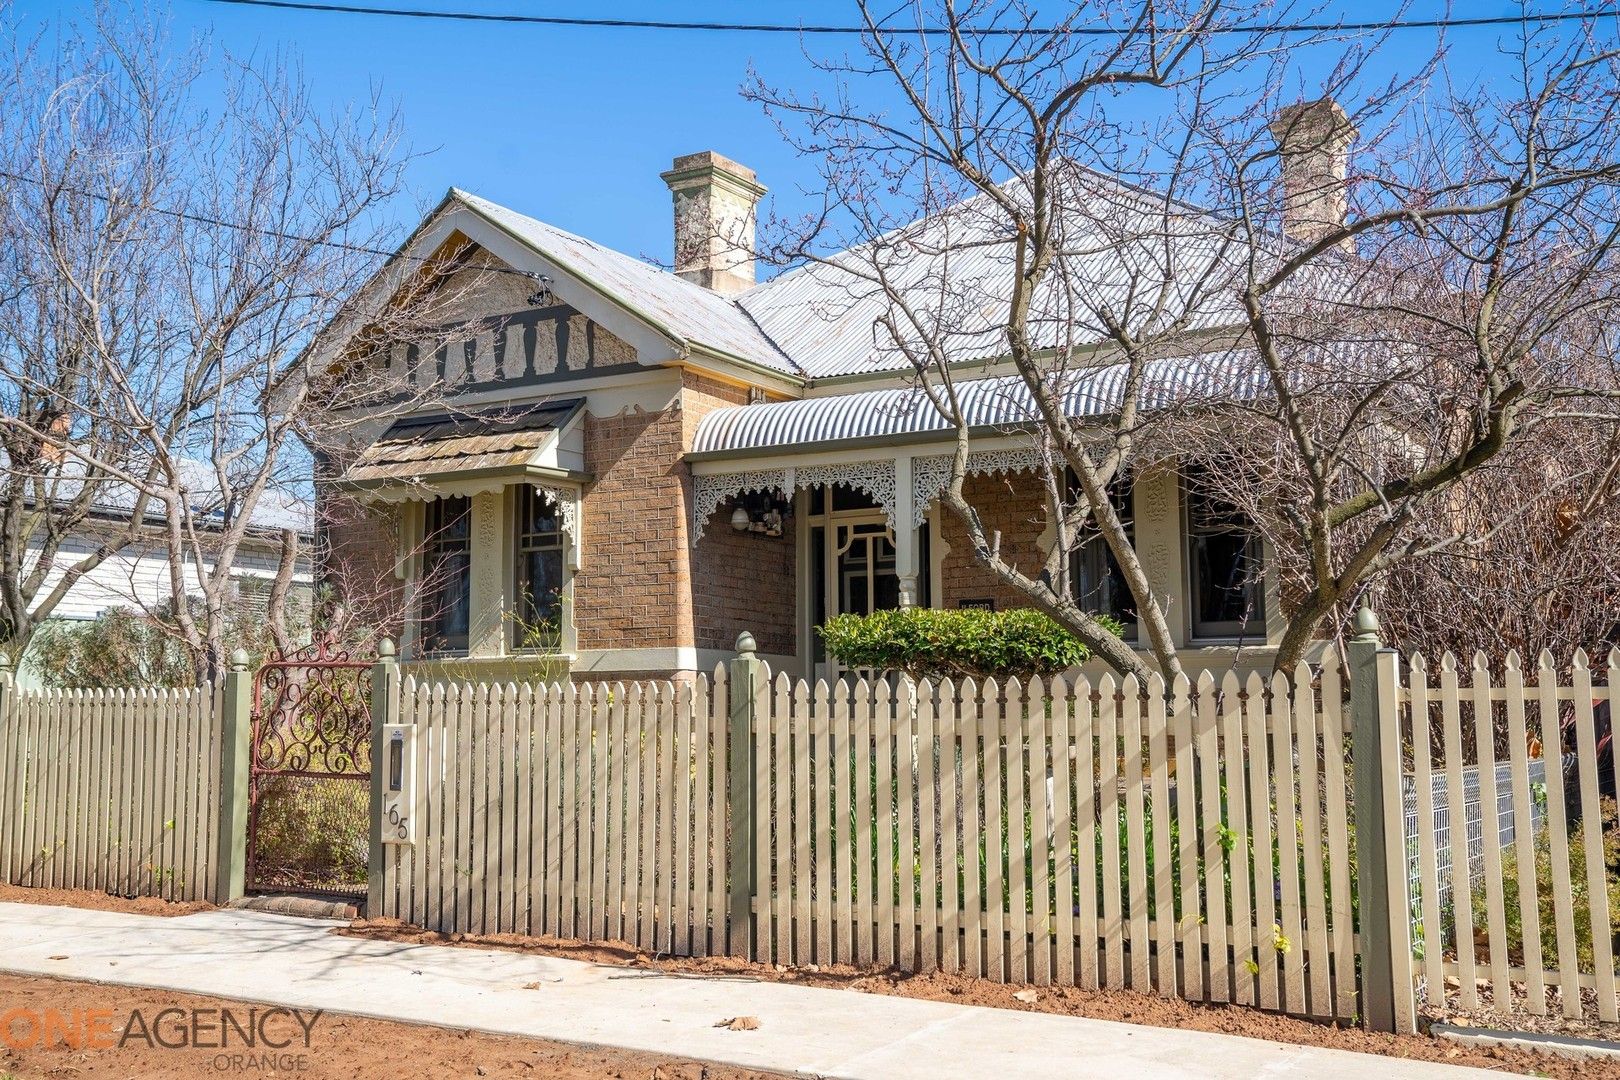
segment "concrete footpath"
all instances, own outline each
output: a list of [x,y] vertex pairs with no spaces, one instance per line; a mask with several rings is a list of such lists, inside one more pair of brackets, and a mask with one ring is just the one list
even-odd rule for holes
[[[496,951],[378,942],[332,935],[330,922],[227,909],[171,919],[47,906],[0,903],[0,970],[156,988],[379,1018],[644,1051],[817,1076],[895,1080],[1005,1076],[1036,1078],[1322,1077],[1428,1078],[1450,1080],[1497,1073],[1203,1033],[732,978],[679,975]],[[714,1025],[738,1014],[759,1017],[759,1030],[733,1032]]]

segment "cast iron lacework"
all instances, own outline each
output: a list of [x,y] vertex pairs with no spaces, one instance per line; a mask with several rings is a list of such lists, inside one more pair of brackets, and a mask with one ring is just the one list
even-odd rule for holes
[[565,487],[537,482],[531,480],[530,484],[539,491],[547,495],[555,506],[561,530],[571,542],[577,543],[578,537],[576,530],[577,512],[577,493],[573,490]]
[[[912,493],[914,520],[921,522],[932,502],[944,492],[950,477],[951,455],[913,458],[913,489]],[[969,454],[966,470],[967,474],[1012,473],[1036,469],[1042,464],[1041,452],[1033,447],[1018,448],[973,452]]]
[[705,474],[694,477],[694,523],[692,533],[694,546],[701,536],[709,519],[724,501],[741,494],[779,490],[789,494],[799,489],[822,485],[843,485],[864,492],[882,507],[891,527],[895,524],[895,508],[897,497],[895,468],[893,460],[883,460],[718,474]]

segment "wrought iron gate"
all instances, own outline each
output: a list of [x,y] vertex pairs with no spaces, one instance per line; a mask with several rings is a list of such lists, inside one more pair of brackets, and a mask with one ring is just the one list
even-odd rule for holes
[[291,655],[265,663],[254,675],[246,875],[247,891],[365,895],[369,850],[369,801],[371,718],[371,661],[351,657],[328,638]]

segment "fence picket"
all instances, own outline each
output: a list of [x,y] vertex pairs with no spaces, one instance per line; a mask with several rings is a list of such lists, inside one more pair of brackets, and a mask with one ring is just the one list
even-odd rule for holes
[[1507,653],[1504,668],[1504,687],[1506,695],[1506,727],[1510,760],[1510,785],[1515,824],[1514,848],[1517,874],[1520,923],[1519,946],[1523,954],[1526,976],[1526,1007],[1534,1015],[1546,1015],[1545,974],[1542,955],[1539,902],[1537,895],[1538,874],[1526,870],[1535,866],[1527,742],[1530,730],[1527,724],[1523,675],[1517,650]]
[[[1446,758],[1447,803],[1451,828],[1460,831],[1467,819],[1466,813],[1461,733],[1459,684],[1455,657],[1448,652],[1442,657],[1440,688],[1443,742]],[[1479,1004],[1475,976],[1475,951],[1471,904],[1465,901],[1453,904],[1453,941],[1459,967],[1459,997],[1464,1009],[1477,1009]],[[1453,859],[1451,864],[1452,896],[1458,899],[1471,897],[1466,848],[1463,857]]]
[[1236,673],[1228,671],[1222,681],[1219,707],[1222,717],[1224,762],[1227,786],[1228,860],[1232,892],[1231,927],[1234,964],[1234,1002],[1244,1005],[1255,1004],[1255,986],[1259,968],[1254,953],[1254,926],[1251,896],[1250,833],[1247,818],[1248,803],[1245,764],[1249,760],[1244,745],[1243,727],[1244,709]]
[[[800,710],[791,717],[788,727],[791,744],[790,759],[793,771],[792,794],[793,798],[792,825],[793,850],[790,879],[793,905],[794,943],[794,962],[803,966],[813,962],[812,905],[812,878],[811,855],[813,847],[810,784],[813,734],[812,727]],[[806,702],[803,695],[794,696],[789,687],[789,701]],[[778,682],[787,685],[787,676],[781,675]]]
[[[870,849],[857,847],[857,843],[869,845],[872,829],[867,823],[873,820],[870,813],[862,818],[858,829],[851,816],[851,793],[871,792],[869,765],[852,778],[852,750],[868,761],[875,732],[871,708],[851,703],[855,689],[847,679],[841,678],[827,688],[832,700],[830,764],[828,782],[831,810],[826,840],[833,863],[829,885],[832,954],[835,961],[848,962],[854,955],[856,930],[852,925],[858,888],[851,863],[851,854],[863,849],[870,858]],[[875,885],[866,904],[866,925],[871,925],[876,893]]]
[[[834,962],[833,899],[833,874],[837,856],[837,805],[835,777],[838,759],[833,739],[832,706],[829,687],[825,680],[817,680],[812,699],[801,694],[801,700],[812,700],[814,743],[817,753],[814,778],[816,835],[814,896],[816,941],[815,954],[817,963],[825,966]],[[864,950],[857,962],[870,962],[871,922],[866,917],[859,928]],[[870,896],[870,887],[865,887],[860,894],[861,911]]]
[[1169,790],[1169,735],[1167,719],[1165,684],[1161,676],[1154,672],[1147,681],[1147,736],[1150,765],[1152,840],[1154,859],[1152,886],[1155,906],[1156,965],[1155,984],[1161,996],[1175,996],[1177,992],[1176,954],[1176,923],[1174,905],[1174,884],[1176,873],[1171,847],[1171,820]]
[[916,686],[909,677],[901,676],[895,689],[896,823],[899,844],[896,856],[897,900],[895,916],[898,924],[897,961],[904,970],[916,970],[918,913],[916,900],[917,868],[915,805],[915,730]]
[[1299,944],[1305,951],[1309,994],[1308,1015],[1326,1020],[1334,1015],[1331,994],[1331,963],[1328,943],[1327,904],[1323,852],[1326,845],[1323,830],[1322,793],[1318,770],[1318,705],[1312,690],[1312,672],[1302,660],[1295,668],[1293,679],[1295,734],[1299,771],[1301,847],[1304,858],[1305,916],[1305,940]]
[[1096,759],[1094,746],[1096,714],[1093,705],[1093,690],[1088,680],[1081,676],[1074,685],[1070,716],[1074,752],[1074,815],[1076,822],[1076,881],[1079,982],[1085,990],[1099,987],[1099,932],[1097,854],[1094,840],[1098,824]]
[[793,954],[793,837],[792,790],[793,766],[789,717],[792,709],[791,682],[784,672],[775,679],[776,696],[773,723],[773,749],[774,811],[771,819],[776,823],[776,839],[773,846],[774,866],[774,889],[764,890],[773,899],[772,917],[775,928],[773,943],[774,963],[791,964],[795,962]]
[[950,678],[941,681],[937,690],[939,747],[939,834],[942,912],[942,930],[940,969],[947,973],[962,971],[963,894],[964,874],[959,792],[959,735],[958,688]]
[[1143,735],[1141,713],[1141,685],[1135,675],[1128,675],[1123,682],[1120,700],[1120,742],[1122,746],[1125,788],[1126,840],[1128,949],[1130,958],[1129,987],[1140,992],[1151,991],[1151,975],[1149,929],[1149,900],[1146,861],[1148,843],[1144,816]]
[[[839,684],[839,699],[851,699],[851,739],[855,746],[854,771],[850,786],[855,798],[855,812],[851,827],[851,844],[844,863],[854,854],[855,866],[845,893],[851,909],[846,918],[839,918],[839,927],[854,919],[855,964],[866,965],[878,962],[876,951],[876,874],[875,858],[876,822],[872,791],[876,769],[872,727],[872,688],[865,678],[857,678],[853,689]],[[847,775],[846,759],[839,758],[839,772]],[[840,807],[839,821],[843,822],[847,811]]]
[[[1489,944],[1492,985],[1492,1009],[1501,1012],[1509,1011],[1512,997],[1508,973],[1507,936],[1503,898],[1501,848],[1496,836],[1486,834],[1493,842],[1482,843],[1487,903],[1487,939]],[[1480,781],[1480,805],[1488,810],[1486,822],[1497,822],[1500,814],[1496,778],[1494,707],[1491,698],[1491,677],[1484,653],[1476,651],[1472,664],[1471,683],[1477,771]]]
[[[1553,888],[1555,931],[1562,1008],[1566,1017],[1579,1018],[1582,1011],[1572,904],[1567,899],[1572,897],[1564,773],[1560,766],[1546,769],[1548,829]],[[1551,654],[1543,650],[1538,659],[1537,684],[1543,753],[1550,765],[1556,758],[1561,762],[1562,732],[1560,725],[1557,675]]]
[[1180,908],[1176,913],[1181,952],[1181,994],[1196,1001],[1205,999],[1202,885],[1198,849],[1200,835],[1197,796],[1198,781],[1193,730],[1191,686],[1185,674],[1176,674],[1171,687],[1171,720],[1173,731],[1176,787],[1175,812],[1178,829],[1178,865],[1180,889]]
[[1054,930],[1056,959],[1054,977],[1058,985],[1071,986],[1075,985],[1075,863],[1073,843],[1075,821],[1072,788],[1073,767],[1071,725],[1071,690],[1062,676],[1055,676],[1050,684],[1052,703],[1051,738],[1052,778],[1052,822],[1054,866]]
[[1026,774],[1029,782],[1031,909],[1031,979],[1037,986],[1048,986],[1052,983],[1053,920],[1051,828],[1048,713],[1052,700],[1038,677],[1029,683],[1027,732],[1028,740],[1028,764]]
[[941,906],[938,885],[938,832],[936,826],[939,786],[938,776],[939,754],[936,692],[930,681],[925,679],[918,685],[916,694],[918,705],[916,744],[918,779],[918,824],[920,940],[919,970],[930,973],[939,967],[939,927]]
[[[1592,678],[1587,655],[1583,649],[1576,649],[1572,665],[1572,682],[1580,799],[1586,860],[1587,886],[1598,1015],[1602,1022],[1620,1021],[1620,1002],[1617,998],[1613,946],[1614,931],[1608,897],[1608,882],[1603,843],[1603,821],[1600,810]],[[1611,653],[1611,673],[1615,667]]]
[[983,821],[982,814],[982,735],[984,728],[984,710],[980,707],[984,690],[970,678],[962,681],[960,693],[962,712],[957,715],[961,734],[962,771],[960,803],[962,810],[962,852],[964,880],[962,967],[969,976],[982,977],[986,974],[984,928],[986,920],[983,903],[982,866]]
[[1004,694],[1005,699],[1002,736],[1006,789],[1006,828],[1008,925],[1007,929],[1009,982],[1024,983],[1029,979],[1029,943],[1028,910],[1030,899],[1027,881],[1028,859],[1026,853],[1026,780],[1029,774],[1025,753],[1025,725],[1023,688],[1016,676],[1008,680]]
[[1278,944],[1282,951],[1284,1006],[1288,1012],[1304,1014],[1308,1011],[1304,983],[1304,966],[1306,946],[1301,898],[1301,867],[1298,806],[1295,791],[1297,762],[1289,679],[1282,671],[1273,674],[1269,689],[1273,717],[1275,746],[1272,755],[1275,797],[1280,885],[1280,909],[1283,941]]
[[1267,731],[1267,703],[1264,685],[1258,673],[1251,672],[1245,684],[1244,710],[1247,720],[1249,787],[1251,802],[1252,865],[1254,889],[1256,977],[1261,1008],[1274,1011],[1279,1008],[1280,947],[1277,938],[1281,933],[1276,904],[1278,886],[1274,869],[1272,792],[1281,785],[1272,778]]
[[1219,744],[1219,721],[1212,674],[1206,670],[1199,674],[1197,686],[1196,738],[1198,755],[1202,845],[1203,849],[1206,926],[1209,960],[1208,998],[1215,1003],[1231,1000],[1231,969],[1228,948],[1228,926],[1225,888],[1223,882],[1225,859],[1222,843],[1222,829]]
[[1124,932],[1122,911],[1119,758],[1117,686],[1112,674],[1105,674],[1098,684],[1098,765],[1099,813],[1103,840],[1101,857],[1103,930],[1106,943],[1104,971],[1106,987],[1112,989],[1125,987],[1125,973],[1123,953]]
[[1007,937],[1006,898],[1007,884],[1006,855],[1008,834],[1004,811],[1003,763],[1004,759],[1004,690],[994,679],[986,679],[982,686],[984,717],[982,728],[983,801],[985,826],[983,883],[986,901],[986,965],[988,977],[995,982],[1005,982]]

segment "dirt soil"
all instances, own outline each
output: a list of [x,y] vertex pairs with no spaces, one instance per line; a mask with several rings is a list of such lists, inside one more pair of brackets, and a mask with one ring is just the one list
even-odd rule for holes
[[[284,1013],[267,1017],[267,1007],[194,995],[74,981],[0,974],[0,1016],[9,1021],[0,1034],[0,1080],[57,1080],[62,1077],[117,1078],[137,1077],[165,1080],[212,1075],[291,1075],[310,1080],[449,1076],[599,1080],[607,1078],[653,1078],[657,1080],[743,1080],[777,1075],[662,1055],[583,1047],[564,1043],[506,1037],[334,1015],[301,1014],[309,1030],[306,1048],[303,1024]],[[291,1043],[285,1050],[243,1049],[233,1040],[226,1049],[218,1049],[220,1009],[230,1009],[238,1024],[251,1028],[250,1009],[273,1041]],[[74,1029],[81,1045],[75,1049],[55,1030],[49,1046],[41,1046],[31,1023],[50,1009],[81,1025]],[[157,1039],[175,1043],[197,1016],[202,1036],[184,1047],[164,1048]],[[100,1016],[92,1041],[85,1043],[82,1017]],[[164,1009],[185,1010],[156,1020]],[[270,1052],[274,1062],[258,1057]]]
[[509,950],[592,962],[682,973],[749,976],[766,980],[992,1007],[1087,1017],[1136,1024],[1223,1033],[1270,1041],[1329,1047],[1343,1050],[1575,1080],[1620,1079],[1620,1063],[1596,1060],[1578,1061],[1534,1052],[1466,1047],[1427,1035],[1398,1036],[1317,1023],[1243,1007],[1198,1003],[1126,991],[1090,991],[1072,987],[1037,987],[1033,1003],[1014,998],[1015,992],[1029,988],[956,975],[912,975],[835,965],[823,968],[788,968],[720,957],[655,959],[630,944],[505,934],[475,935],[425,931],[393,919],[359,920],[332,933],[389,941]]
[[171,901],[150,897],[120,897],[98,891],[42,888],[13,886],[0,882],[0,902],[10,902],[72,907],[157,916],[180,916],[213,909],[216,905],[203,901]]

